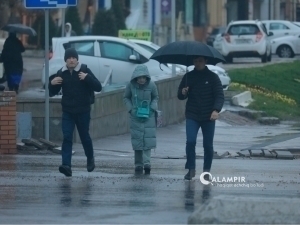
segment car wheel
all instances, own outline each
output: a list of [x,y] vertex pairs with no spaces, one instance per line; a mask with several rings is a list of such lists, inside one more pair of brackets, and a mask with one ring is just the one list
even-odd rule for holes
[[266,63],[268,59],[267,52],[266,50],[266,53],[261,57],[261,61],[262,63]]
[[285,45],[281,46],[280,46],[277,51],[278,56],[282,58],[292,58],[294,55],[293,51],[289,46]]

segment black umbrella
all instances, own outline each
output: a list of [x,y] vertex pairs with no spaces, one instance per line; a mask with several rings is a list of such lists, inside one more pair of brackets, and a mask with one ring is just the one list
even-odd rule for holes
[[31,36],[35,36],[37,35],[36,31],[32,28],[24,25],[22,24],[8,24],[3,27],[0,29],[11,33],[13,33],[26,34]]
[[207,64],[215,65],[221,62],[226,62],[226,61],[219,51],[212,47],[203,43],[196,41],[176,41],[161,47],[149,58],[156,60],[161,63],[166,63],[179,64],[187,66],[193,65],[193,59],[197,56],[202,56],[207,58],[208,60]]

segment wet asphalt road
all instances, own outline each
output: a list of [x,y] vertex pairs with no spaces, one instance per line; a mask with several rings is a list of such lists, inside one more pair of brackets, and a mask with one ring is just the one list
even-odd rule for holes
[[[61,223],[107,223],[131,223],[144,224],[148,223],[171,224],[177,223],[186,224],[189,216],[196,208],[210,199],[220,195],[249,197],[254,196],[292,198],[300,198],[300,179],[299,160],[262,160],[240,159],[215,159],[211,173],[215,176],[243,176],[251,187],[224,187],[225,183],[212,186],[204,186],[199,180],[200,170],[193,181],[186,181],[182,179],[186,171],[183,169],[184,159],[152,159],[152,172],[150,176],[133,174],[132,157],[127,157],[103,155],[97,151],[96,164],[97,168],[91,173],[87,172],[85,166],[86,160],[83,155],[73,155],[73,177],[67,178],[58,172],[58,166],[60,162],[60,156],[54,155],[48,155],[40,156],[34,155],[0,156],[0,213],[1,223],[27,224],[38,223],[56,224]],[[197,164],[202,166],[202,159],[198,159]]]

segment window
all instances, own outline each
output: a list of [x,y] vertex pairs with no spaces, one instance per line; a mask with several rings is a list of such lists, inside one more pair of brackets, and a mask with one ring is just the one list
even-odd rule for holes
[[119,60],[125,61],[129,61],[129,56],[132,55],[133,55],[133,51],[131,48],[119,43],[111,42],[101,42],[100,45],[101,56],[104,57]]
[[270,26],[270,30],[287,30],[290,28],[285,25],[281,23],[271,23]]
[[70,48],[75,48],[78,54],[79,55],[94,56],[94,42],[92,41],[83,41],[79,42],[73,42],[65,43],[64,46],[65,49]]
[[228,33],[230,35],[255,35],[260,31],[256,24],[239,24],[237,25],[233,25],[229,28]]

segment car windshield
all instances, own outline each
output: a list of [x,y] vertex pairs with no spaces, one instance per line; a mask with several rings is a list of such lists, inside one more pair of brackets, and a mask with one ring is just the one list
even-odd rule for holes
[[156,50],[160,48],[160,47],[153,44],[152,44],[149,46],[144,44],[138,43],[137,42],[138,45],[144,48],[153,54]]
[[256,24],[238,24],[237,25],[233,25],[229,28],[228,33],[230,35],[255,35],[260,31]]

